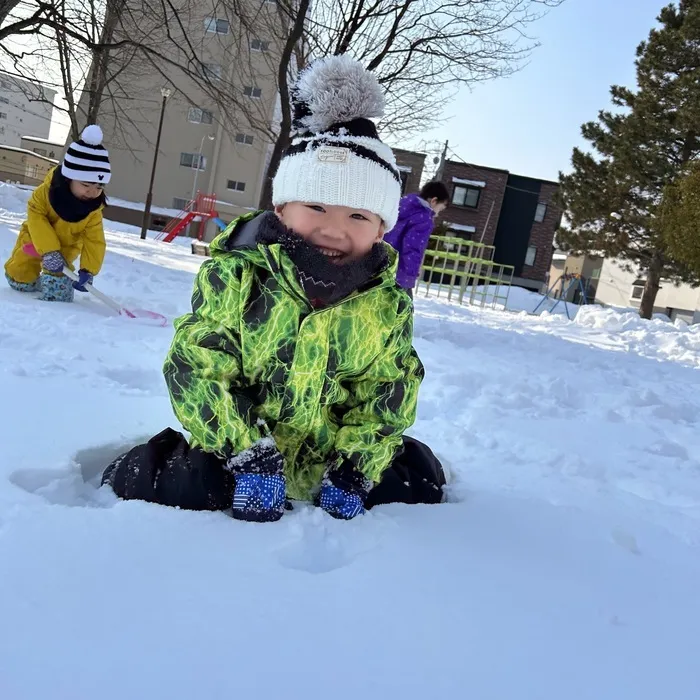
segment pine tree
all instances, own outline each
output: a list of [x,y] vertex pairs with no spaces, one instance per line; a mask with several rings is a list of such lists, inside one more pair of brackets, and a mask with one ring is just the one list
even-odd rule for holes
[[662,277],[675,281],[699,282],[699,275],[674,254],[663,235],[659,211],[666,189],[687,171],[688,165],[700,156],[700,0],[681,0],[679,4],[666,6],[658,17],[659,26],[651,30],[648,39],[640,44],[636,53],[636,90],[613,85],[610,92],[614,111],[600,111],[597,121],[584,124],[580,130],[596,153],[586,153],[575,147],[572,157],[573,172],[560,175],[562,204],[567,213],[569,225],[558,233],[559,243],[577,253],[596,253],[615,259],[646,278],[640,311],[642,317],[650,319]]
[[700,162],[695,162],[690,165],[687,174],[668,187],[664,194],[660,217],[662,234],[670,254],[677,260],[685,264],[693,270],[695,274],[700,275]]

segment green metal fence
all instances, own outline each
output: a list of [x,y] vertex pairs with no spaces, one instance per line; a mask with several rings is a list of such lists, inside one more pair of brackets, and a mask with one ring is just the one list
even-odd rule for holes
[[495,247],[453,236],[436,235],[431,237],[423,261],[421,278],[416,286],[415,294],[424,291],[426,297],[434,294],[438,297],[446,295],[448,301],[456,300],[460,304],[466,303],[483,307],[495,308],[499,307],[506,308],[514,271],[513,266],[503,265],[493,262]]

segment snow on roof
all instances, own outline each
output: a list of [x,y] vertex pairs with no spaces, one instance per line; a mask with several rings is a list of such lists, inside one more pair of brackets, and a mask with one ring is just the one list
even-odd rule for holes
[[404,172],[412,172],[412,167],[410,166],[397,165],[398,170]]
[[487,182],[460,178],[456,177],[452,178],[453,183],[460,184],[468,185],[470,186],[482,188],[486,187]]
[[474,226],[458,224],[449,222],[446,222],[449,229],[465,232],[474,233],[476,232],[476,228]]
[[564,253],[554,253],[552,257],[553,260],[558,261],[566,261],[568,257],[568,255]]
[[49,145],[52,145],[62,149],[64,144],[45,138],[33,136],[26,135],[22,135],[20,139],[28,140]]
[[23,148],[0,144],[0,150],[11,151],[18,152],[33,156],[37,158],[41,159],[55,165],[58,164],[59,161],[55,159],[35,153],[36,152]]

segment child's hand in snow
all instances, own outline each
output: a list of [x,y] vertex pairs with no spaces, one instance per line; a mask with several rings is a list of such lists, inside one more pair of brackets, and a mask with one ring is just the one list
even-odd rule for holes
[[284,460],[271,438],[265,438],[229,460],[227,466],[235,475],[236,483],[233,498],[233,518],[241,520],[260,522],[278,521],[283,515],[286,501],[286,483],[284,475]]
[[365,477],[348,462],[344,462],[339,466],[327,470],[322,483],[322,487],[316,499],[316,505],[322,508],[333,517],[340,519],[350,519],[365,513],[365,501],[372,485]]
[[86,284],[92,284],[94,278],[92,274],[85,270],[80,269],[78,276],[78,281],[74,281],[73,284],[74,289],[81,292],[85,292],[89,291],[83,286]]

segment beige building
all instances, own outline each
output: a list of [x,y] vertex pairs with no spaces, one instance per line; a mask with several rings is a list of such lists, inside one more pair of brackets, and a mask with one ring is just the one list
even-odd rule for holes
[[9,146],[0,145],[0,181],[35,186],[42,183],[50,169],[57,165],[58,161],[35,153],[26,149]]
[[[113,177],[107,189],[108,198],[130,201],[130,218],[134,218],[134,203],[146,202],[160,116],[164,104],[162,132],[152,202],[157,211],[151,218],[151,228],[161,229],[168,218],[186,208],[196,191],[216,195],[216,210],[225,223],[257,206],[270,149],[269,127],[274,118],[278,100],[275,76],[276,55],[281,49],[271,30],[260,29],[259,36],[252,36],[239,26],[235,17],[222,14],[222,6],[210,0],[204,0],[188,15],[187,40],[199,50],[214,89],[207,91],[164,63],[155,70],[128,66],[119,79],[125,95],[121,103],[113,99],[100,111],[99,120],[110,156]],[[271,27],[276,17],[276,3],[251,0],[251,9],[267,20],[259,23],[261,27]],[[218,93],[222,98],[235,93],[238,106],[224,107],[211,97]],[[211,239],[218,229],[210,222],[205,238]],[[268,137],[252,125],[265,125]],[[87,105],[83,101],[79,108],[85,113]]]
[[46,138],[42,138],[37,136],[21,136],[21,148],[31,151],[39,155],[45,156],[52,159],[60,159],[62,155],[64,144],[52,141]]
[[[606,259],[602,267],[595,300],[602,305],[626,308],[639,309],[645,282],[644,276],[625,270],[619,262]],[[664,314],[672,320],[681,319],[689,323],[700,323],[700,288],[685,284],[676,285],[670,281],[662,279],[660,289],[655,300],[654,313]]]
[[595,298],[600,275],[604,260],[600,257],[584,255],[576,256],[557,250],[553,255],[546,288],[555,287],[553,294],[556,298],[561,298],[567,302],[582,303],[580,287],[578,285],[570,287],[569,281],[564,279],[562,287],[562,278],[566,275],[580,275],[583,287],[586,293],[587,303],[592,303]]
[[53,114],[53,102],[57,92],[39,84],[0,72],[0,144],[17,147],[22,147],[22,136],[27,134],[43,138],[48,138]]

